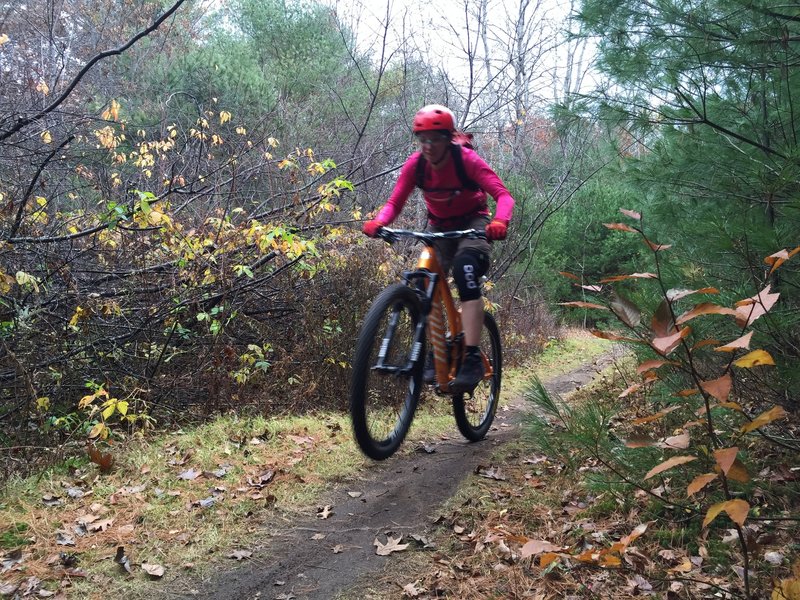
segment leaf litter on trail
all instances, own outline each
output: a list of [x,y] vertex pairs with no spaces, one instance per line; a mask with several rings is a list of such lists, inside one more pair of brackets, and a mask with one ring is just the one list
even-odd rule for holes
[[394,552],[402,551],[408,548],[409,544],[401,544],[402,539],[402,535],[395,538],[387,534],[387,542],[384,544],[376,537],[373,544],[376,548],[376,554],[380,556],[387,556]]

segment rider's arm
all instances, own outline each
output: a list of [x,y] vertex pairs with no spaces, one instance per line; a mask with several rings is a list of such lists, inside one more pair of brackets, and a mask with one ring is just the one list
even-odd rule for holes
[[509,222],[511,218],[515,201],[501,179],[485,161],[475,152],[468,149],[461,149],[466,173],[487,193],[496,201],[495,219]]
[[401,212],[406,202],[416,186],[416,175],[415,171],[418,158],[420,152],[415,152],[409,157],[401,168],[400,174],[389,199],[385,205],[381,208],[376,217],[375,220],[387,225],[394,221]]

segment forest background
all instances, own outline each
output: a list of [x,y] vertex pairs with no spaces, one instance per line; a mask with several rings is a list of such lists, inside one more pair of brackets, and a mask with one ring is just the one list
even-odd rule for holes
[[[726,305],[770,289],[782,300],[754,329],[758,344],[774,358],[775,368],[737,379],[737,388],[797,418],[798,262],[791,260],[798,244],[798,127],[793,91],[799,87],[800,6],[745,0],[652,3],[585,0],[558,12],[545,3],[477,0],[396,10],[390,4],[373,20],[375,7],[275,0],[163,1],[48,0],[0,3],[0,343],[0,435],[2,478],[27,472],[84,449],[87,440],[100,449],[119,436],[235,410],[266,414],[345,406],[352,347],[361,313],[378,290],[410,263],[412,249],[391,249],[360,234],[360,223],[387,198],[399,166],[414,148],[409,119],[420,106],[433,102],[449,105],[518,201],[508,240],[495,247],[488,296],[498,311],[510,364],[538,351],[565,321],[592,327],[607,324],[599,311],[563,312],[558,303],[600,296],[627,315],[631,305],[655,305],[665,290],[638,285],[635,276],[597,287],[600,279],[652,270],[653,250],[672,247],[658,265],[658,280],[678,289],[722,289],[718,303]],[[614,223],[621,208],[634,212],[662,246],[645,244]],[[422,202],[412,201],[399,224],[418,228],[426,221]],[[712,321],[707,334],[725,338],[737,325]]]

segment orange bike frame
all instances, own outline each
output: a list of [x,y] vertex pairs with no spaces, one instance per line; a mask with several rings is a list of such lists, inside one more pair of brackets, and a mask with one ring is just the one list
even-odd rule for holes
[[427,335],[433,348],[435,372],[438,389],[442,392],[447,393],[449,383],[456,375],[455,371],[462,349],[460,344],[454,343],[452,347],[453,356],[448,357],[446,341],[444,317],[446,317],[451,340],[456,341],[462,330],[460,313],[456,308],[454,300],[447,283],[447,279],[438,260],[434,248],[426,245],[421,252],[417,265],[418,269],[428,271],[437,275],[437,281],[432,300],[431,312],[428,316]]

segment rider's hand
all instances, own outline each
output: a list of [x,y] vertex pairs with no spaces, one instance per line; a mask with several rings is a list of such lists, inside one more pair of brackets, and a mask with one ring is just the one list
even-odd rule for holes
[[377,233],[386,224],[376,219],[367,221],[363,224],[362,229],[363,233],[369,237],[373,238],[376,237]]
[[504,240],[507,235],[508,221],[498,219],[494,219],[490,224],[485,227],[486,238],[491,241]]

